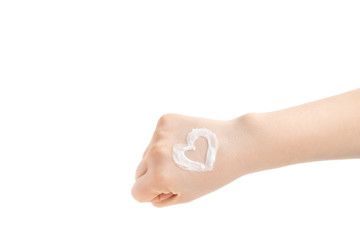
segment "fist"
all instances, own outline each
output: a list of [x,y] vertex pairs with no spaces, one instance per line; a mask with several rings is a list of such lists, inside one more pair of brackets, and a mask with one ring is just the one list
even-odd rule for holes
[[[244,143],[247,134],[244,128],[239,127],[243,121],[238,119],[226,121],[213,120],[172,114],[168,114],[161,117],[159,120],[152,138],[149,145],[143,154],[143,158],[136,171],[135,177],[136,181],[132,189],[132,194],[134,198],[140,202],[151,202],[154,206],[161,207],[175,204],[188,202],[200,197],[221,187],[239,177],[243,174],[243,165],[241,159],[245,156],[239,147]],[[208,129],[216,135],[218,142],[218,147],[213,167],[211,171],[200,172],[187,170],[178,166],[174,161],[172,156],[173,146],[177,144],[187,145],[186,139],[189,132],[196,128],[204,128]],[[195,150],[190,150],[185,152],[185,156],[193,161],[204,163],[206,158],[208,144],[205,138],[199,137],[195,143]]]

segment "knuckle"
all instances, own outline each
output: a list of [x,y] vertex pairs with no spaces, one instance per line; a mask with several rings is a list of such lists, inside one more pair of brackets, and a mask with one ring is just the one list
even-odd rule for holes
[[158,143],[156,143],[150,147],[148,152],[148,156],[157,158],[166,156],[166,148],[164,144]]
[[148,147],[144,152],[142,156],[143,161],[144,160],[148,153]]
[[153,139],[156,140],[160,140],[166,138],[167,134],[165,130],[156,130],[153,135]]
[[137,168],[135,172],[135,180],[139,179],[140,177],[146,174],[147,170],[147,168],[142,164],[140,164]]
[[158,121],[158,124],[156,125],[161,126],[166,125],[174,119],[175,115],[176,114],[167,113],[169,114],[165,114],[160,117]]

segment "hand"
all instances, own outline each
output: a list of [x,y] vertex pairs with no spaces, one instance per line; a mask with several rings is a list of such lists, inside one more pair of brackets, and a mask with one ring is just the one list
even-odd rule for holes
[[[167,114],[160,118],[150,143],[143,156],[143,160],[138,167],[136,173],[136,181],[132,190],[133,197],[140,202],[150,202],[155,206],[160,207],[180,203],[184,203],[195,199],[213,191],[223,186],[244,174],[247,164],[245,160],[247,151],[244,151],[252,141],[248,141],[251,134],[247,129],[248,115],[229,121],[222,121],[171,114]],[[172,158],[172,149],[175,144],[187,144],[186,141],[187,134],[194,128],[206,128],[213,132],[217,136],[219,144],[215,162],[212,171],[202,172],[196,172],[183,169],[176,165]],[[188,151],[185,153],[187,157],[194,161],[204,162],[206,156],[207,144],[205,139],[199,138],[195,143],[196,151]]]
[[[324,160],[339,159],[360,158],[360,88],[353,91],[310,103],[278,111],[266,113],[247,114],[231,121],[219,121],[171,114],[163,116],[159,121],[152,139],[136,172],[136,181],[132,191],[134,198],[142,202],[151,202],[156,206],[164,206],[191,201],[215,190],[243,175],[253,172],[299,163]],[[207,128],[217,136],[219,144],[215,163],[211,172],[196,172],[185,170],[177,166],[172,158],[172,149],[175,144],[186,144],[187,135],[193,128]],[[197,150],[184,153],[189,158],[195,161],[204,162],[207,146],[204,140],[199,139],[195,144]]]

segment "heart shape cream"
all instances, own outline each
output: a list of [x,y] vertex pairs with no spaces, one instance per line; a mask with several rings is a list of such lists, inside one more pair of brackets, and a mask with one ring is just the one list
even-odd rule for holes
[[[172,154],[174,162],[180,167],[186,170],[193,171],[200,171],[198,172],[207,171],[211,171],[215,162],[216,154],[218,147],[218,141],[215,134],[209,130],[204,128],[199,128],[197,129],[192,129],[192,131],[188,133],[187,138],[187,145],[177,144],[173,146],[173,154]],[[203,137],[207,139],[208,147],[205,162],[203,163],[197,162],[192,160],[185,156],[185,152],[191,150],[196,150],[195,146],[195,142],[199,137]]]

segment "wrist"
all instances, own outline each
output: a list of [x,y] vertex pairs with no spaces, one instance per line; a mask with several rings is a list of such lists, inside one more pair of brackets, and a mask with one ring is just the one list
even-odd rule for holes
[[242,140],[237,142],[238,153],[239,152],[237,161],[241,166],[241,175],[243,175],[259,171],[280,167],[305,161],[306,156],[301,152],[301,148],[297,139],[293,137],[288,129],[289,126],[283,126],[283,122],[277,120],[277,116],[272,113],[249,113],[232,120],[235,127],[235,135]]
[[265,151],[268,151],[266,145],[269,145],[269,141],[265,140],[269,138],[264,136],[266,132],[266,114],[260,113],[248,113],[230,121],[233,130],[231,134],[235,149],[236,161],[234,165],[238,167],[239,176],[240,176],[270,168],[266,159]]

